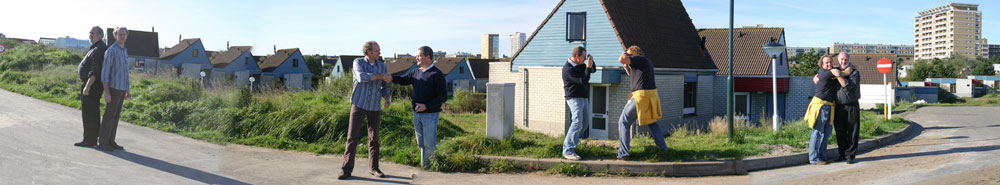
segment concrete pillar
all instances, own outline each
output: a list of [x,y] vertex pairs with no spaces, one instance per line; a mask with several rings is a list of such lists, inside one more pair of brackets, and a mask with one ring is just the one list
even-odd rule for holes
[[486,129],[487,137],[490,138],[500,140],[510,137],[514,131],[514,99],[515,83],[487,83],[487,124]]

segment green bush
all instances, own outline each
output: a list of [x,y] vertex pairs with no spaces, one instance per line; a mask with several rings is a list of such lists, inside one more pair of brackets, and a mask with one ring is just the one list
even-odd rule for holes
[[17,47],[10,48],[3,54],[3,58],[0,62],[0,70],[11,70],[26,71],[32,69],[40,69],[45,66],[57,66],[77,64],[82,60],[83,56],[79,54],[63,50],[51,48],[38,44],[22,44]]
[[477,113],[485,111],[485,107],[486,103],[485,93],[479,93],[466,90],[462,89],[456,89],[453,93],[453,97],[444,104],[446,104],[445,109],[451,112],[466,112]]

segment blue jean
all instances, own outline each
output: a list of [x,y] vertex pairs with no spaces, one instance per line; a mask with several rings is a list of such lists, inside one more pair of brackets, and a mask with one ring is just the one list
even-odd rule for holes
[[585,124],[585,120],[586,114],[589,110],[588,106],[589,100],[588,98],[571,98],[566,100],[571,113],[571,124],[568,130],[564,141],[563,148],[563,154],[566,155],[571,154],[575,154],[574,150],[579,142],[582,135],[583,129]]
[[434,113],[414,113],[413,121],[417,143],[420,150],[421,159],[420,163],[422,168],[426,169],[430,168],[430,161],[435,154],[436,144],[436,137],[437,133],[436,130],[440,114],[438,111]]
[[[637,118],[636,103],[634,98],[630,98],[622,112],[619,121],[619,148],[616,158],[622,158],[630,155],[630,148],[631,134],[630,130],[632,124],[637,122]],[[661,148],[664,152],[668,152],[668,147],[664,140],[663,133],[657,122],[647,125],[656,145]]]
[[831,107],[828,105],[823,105],[817,118],[810,138],[808,151],[809,157],[809,163],[815,163],[827,160],[827,147],[829,140],[829,138],[832,133],[833,128],[830,124],[830,117]]

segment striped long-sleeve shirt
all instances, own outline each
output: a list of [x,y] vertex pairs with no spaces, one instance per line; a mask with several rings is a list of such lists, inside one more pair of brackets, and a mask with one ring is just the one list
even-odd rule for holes
[[380,102],[382,97],[388,97],[390,90],[391,84],[382,80],[372,80],[372,75],[387,73],[387,69],[383,61],[377,61],[373,63],[369,63],[365,58],[358,58],[353,63],[353,89],[351,97],[351,103],[359,108],[370,111],[380,111],[381,107]]
[[108,85],[108,87],[118,90],[125,91],[130,91],[130,76],[128,56],[126,48],[116,42],[109,47],[108,47],[104,57],[101,76],[100,78],[102,82]]

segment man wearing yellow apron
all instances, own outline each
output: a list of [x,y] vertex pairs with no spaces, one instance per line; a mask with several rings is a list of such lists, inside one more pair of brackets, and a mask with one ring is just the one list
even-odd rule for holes
[[631,125],[637,122],[641,126],[645,125],[648,126],[655,143],[659,147],[666,153],[668,148],[664,140],[663,133],[660,127],[656,122],[662,115],[658,94],[656,90],[653,67],[652,63],[646,57],[642,56],[642,52],[640,48],[636,46],[631,46],[619,59],[630,78],[631,86],[632,91],[619,119],[619,139],[620,143],[616,158],[623,160],[627,160],[630,153]]

